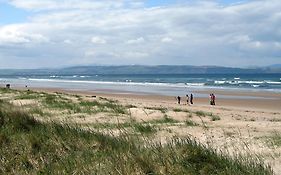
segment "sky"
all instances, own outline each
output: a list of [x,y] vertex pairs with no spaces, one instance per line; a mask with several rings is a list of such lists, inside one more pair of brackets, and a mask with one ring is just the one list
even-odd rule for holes
[[55,68],[79,65],[130,65],[134,64],[147,65],[212,65],[236,67],[263,66],[281,63],[281,0],[276,0],[0,0],[0,68]]

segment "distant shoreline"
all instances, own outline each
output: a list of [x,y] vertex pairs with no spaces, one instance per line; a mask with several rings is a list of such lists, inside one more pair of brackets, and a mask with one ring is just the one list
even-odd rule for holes
[[[50,76],[50,79],[44,78],[38,78],[34,77],[30,78],[23,77],[15,78],[0,78],[0,86],[4,86],[6,84],[10,84],[17,87],[24,87],[26,86],[36,88],[55,88],[71,90],[84,91],[109,92],[113,92],[123,94],[148,94],[155,95],[174,96],[178,96],[183,95],[187,93],[196,93],[196,97],[204,97],[212,92],[223,92],[220,97],[226,99],[230,98],[251,99],[256,99],[275,98],[275,95],[281,94],[281,80],[271,81],[269,80],[267,81],[272,83],[272,87],[276,87],[276,89],[264,88],[255,88],[240,87],[240,83],[236,87],[220,85],[215,86],[209,85],[203,82],[203,80],[186,83],[185,79],[178,78],[183,82],[181,83],[170,78],[168,80],[165,76],[167,82],[161,82],[157,82],[154,77],[150,80],[155,82],[146,82],[142,76],[140,81],[139,79],[134,80],[135,77],[130,77],[129,76],[128,80],[123,77],[118,77],[122,80],[119,81],[116,77],[100,77],[100,79],[106,78],[103,80],[98,80],[94,78],[84,76],[78,80],[75,76],[73,79],[61,79],[56,77]],[[234,78],[233,84],[234,83],[244,82],[246,80],[240,80],[240,78]],[[255,82],[258,84],[264,83],[261,81],[248,81],[250,84]],[[257,94],[266,94],[276,94],[272,96],[262,96]],[[235,92],[235,95],[230,95]],[[169,81],[176,81],[174,82],[168,82]],[[134,79],[133,80],[129,79],[130,78]]]

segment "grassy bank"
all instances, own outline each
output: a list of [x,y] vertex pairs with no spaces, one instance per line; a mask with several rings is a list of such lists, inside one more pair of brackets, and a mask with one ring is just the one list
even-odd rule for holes
[[[153,126],[133,123],[128,125],[137,129],[127,132],[126,129],[119,128],[121,134],[115,136],[83,129],[72,125],[55,123],[56,122],[41,123],[28,113],[21,110],[7,102],[0,100],[0,174],[188,174],[192,175],[203,174],[253,174],[257,175],[272,174],[272,170],[257,159],[246,157],[238,156],[231,157],[219,153],[211,148],[204,146],[189,138],[176,138],[168,140],[166,144],[162,144],[153,142],[147,136],[138,134],[139,131],[143,131],[154,130]],[[66,99],[59,99],[63,101],[58,102],[56,98],[44,94],[42,103],[51,108],[62,109],[68,109],[74,112],[78,109],[82,111],[88,109],[94,113],[98,109],[102,109],[115,113],[128,113],[123,107],[109,101],[97,104],[83,103],[77,106],[72,103],[68,104]],[[98,106],[98,108],[88,108],[93,105]],[[170,122],[167,117],[164,122]]]

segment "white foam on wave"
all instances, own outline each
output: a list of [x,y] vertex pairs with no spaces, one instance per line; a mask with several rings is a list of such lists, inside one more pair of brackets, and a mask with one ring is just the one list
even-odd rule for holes
[[206,84],[204,83],[184,83],[188,86],[204,86]]
[[266,82],[262,81],[238,81],[238,83],[243,84],[241,83],[248,84],[263,84]]
[[227,82],[225,81],[214,81],[215,84],[225,84]]
[[236,80],[240,80],[240,78],[238,77],[233,78]]
[[50,78],[58,78],[60,76],[55,75],[51,75]]
[[268,84],[280,84],[281,86],[281,82],[269,81],[264,81]]
[[215,84],[233,84],[231,85],[240,84],[259,84],[270,83],[268,84],[273,83],[271,84],[276,83],[276,84],[280,82],[273,82],[259,81],[214,81]]
[[21,80],[26,80],[28,78],[22,77],[17,78]]
[[[75,83],[96,84],[100,84],[117,85],[128,85],[132,86],[136,85],[141,86],[160,86],[177,87],[187,87],[187,85],[183,83],[174,83],[176,84],[168,83],[161,83],[139,82],[130,82],[129,80],[125,82],[119,82],[101,81],[96,81],[78,80],[74,80],[56,79],[40,79],[30,78],[27,80],[41,82],[46,82],[63,83]],[[194,83],[193,85],[195,85]]]

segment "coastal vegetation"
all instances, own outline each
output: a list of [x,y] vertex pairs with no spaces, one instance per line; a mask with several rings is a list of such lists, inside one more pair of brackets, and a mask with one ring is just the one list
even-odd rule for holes
[[[218,120],[218,116],[211,113],[170,109],[162,107],[143,107],[144,110],[158,111],[162,116],[156,119],[138,121],[132,117],[131,110],[137,107],[133,105],[124,105],[118,101],[105,98],[97,98],[76,96],[60,93],[47,93],[31,91],[21,91],[0,89],[1,94],[0,99],[0,174],[108,174],[206,174],[255,174],[259,175],[273,174],[272,169],[256,156],[246,156],[238,153],[231,155],[225,154],[223,150],[216,149],[209,145],[200,143],[191,137],[183,137],[175,136],[162,142],[157,139],[158,132],[162,132],[167,127],[177,126],[182,127],[201,127],[201,125],[189,117],[182,121],[169,116],[169,112],[183,112],[201,117],[210,116],[210,122]],[[94,122],[86,122],[91,116]]]

